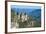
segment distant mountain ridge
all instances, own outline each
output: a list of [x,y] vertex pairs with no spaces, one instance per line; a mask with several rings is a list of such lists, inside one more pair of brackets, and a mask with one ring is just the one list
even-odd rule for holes
[[41,14],[41,9],[21,9],[17,8],[19,9],[12,8],[14,11],[19,13],[22,12],[22,13],[25,12],[28,14],[26,15],[37,15]]

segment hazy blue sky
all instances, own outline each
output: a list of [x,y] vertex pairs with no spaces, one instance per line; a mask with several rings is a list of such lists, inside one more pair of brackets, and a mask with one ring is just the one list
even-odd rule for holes
[[24,6],[16,5],[12,5],[11,8],[21,8],[19,9],[25,8],[36,9],[40,9],[42,7],[38,6]]

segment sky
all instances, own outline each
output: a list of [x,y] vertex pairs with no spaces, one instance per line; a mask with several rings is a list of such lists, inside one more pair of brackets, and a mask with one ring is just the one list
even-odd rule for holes
[[38,6],[28,6],[16,5],[11,5],[11,8],[21,8],[19,9],[25,8],[36,9],[40,9],[42,7]]

